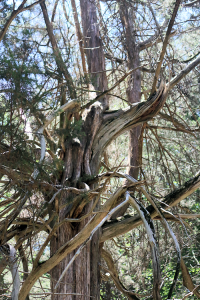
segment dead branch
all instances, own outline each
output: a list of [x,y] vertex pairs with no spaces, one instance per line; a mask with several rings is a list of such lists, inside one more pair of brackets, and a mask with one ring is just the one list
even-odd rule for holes
[[124,132],[130,129],[139,125],[140,124],[149,120],[155,116],[163,106],[166,100],[167,95],[167,91],[165,83],[161,81],[158,91],[151,97],[146,102],[136,103],[129,108],[124,110],[117,111],[116,113],[110,115],[102,125],[99,130],[95,137],[92,149],[93,153],[91,164],[96,163],[100,163],[95,160],[101,156],[101,154],[111,141]]
[[[176,189],[175,190],[164,197],[161,207],[167,210],[168,209],[173,206],[177,205],[180,201],[184,199],[190,195],[197,189],[200,187],[200,172],[195,175],[196,176],[184,183],[180,188]],[[142,221],[138,214],[136,216],[128,218],[124,220],[113,223],[115,224],[109,223],[111,224],[106,224],[103,226],[103,230],[101,238],[101,242],[103,242],[116,236],[118,236],[127,232],[141,225]],[[150,214],[152,219],[157,216],[157,212],[155,210],[152,206],[150,206],[146,208]]]
[[169,23],[168,27],[163,44],[163,46],[160,55],[159,60],[155,74],[154,78],[153,83],[151,94],[153,94],[156,88],[157,83],[161,68],[164,57],[168,43],[170,36],[171,31],[177,14],[179,6],[180,6],[181,0],[176,0],[176,1],[172,16]]
[[137,199],[133,198],[130,195],[129,200],[130,204],[135,208],[136,208],[140,216],[145,227],[150,244],[151,248],[153,265],[153,275],[154,279],[153,286],[153,299],[157,300],[161,300],[160,292],[161,276],[160,265],[159,258],[159,254],[156,240],[155,235],[155,231],[153,223],[148,211],[146,209]]
[[66,80],[70,96],[71,99],[76,99],[76,95],[74,86],[73,81],[69,72],[63,60],[58,47],[56,39],[53,32],[53,27],[49,19],[49,18],[45,2],[44,1],[40,3],[40,4],[47,29],[48,34],[51,42],[57,66],[60,71],[64,76]]

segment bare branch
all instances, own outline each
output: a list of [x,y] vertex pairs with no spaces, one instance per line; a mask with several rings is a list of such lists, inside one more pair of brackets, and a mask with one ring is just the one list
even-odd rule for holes
[[[177,222],[180,222],[180,219],[195,219],[200,218],[200,214],[173,214],[166,212],[164,213],[163,214],[165,218],[165,219]],[[159,220],[162,218],[158,216],[157,216],[153,218],[155,219],[153,220]]]
[[[19,214],[21,211],[23,206],[26,202],[26,199],[27,201],[29,195],[28,192],[27,192],[22,199],[21,198],[15,210],[14,210],[10,213],[11,214],[7,216],[7,222],[3,222],[0,227],[0,231],[3,232],[9,227]],[[4,244],[4,238],[6,237],[2,236],[1,235],[0,244],[0,245]]]
[[159,60],[155,74],[152,88],[151,95],[156,89],[156,87],[157,83],[161,68],[164,57],[166,50],[167,46],[170,36],[171,31],[176,17],[181,0],[176,0],[176,1],[173,13],[169,23],[165,38],[163,44],[162,50],[160,54]]
[[12,294],[11,295],[12,300],[18,300],[18,296],[20,288],[20,280],[19,276],[18,267],[16,260],[16,251],[14,247],[10,245],[6,245],[0,247],[0,252],[3,254],[4,258],[4,263],[2,266],[2,262],[0,265],[0,269],[3,265],[5,267],[8,263],[12,276],[13,284]]
[[56,62],[57,66],[60,71],[64,76],[66,80],[70,96],[71,99],[76,99],[75,87],[74,86],[73,81],[69,72],[63,60],[56,41],[53,31],[53,27],[51,22],[50,22],[46,6],[45,1],[44,1],[40,3],[40,5],[42,9],[43,14],[47,29],[47,30],[51,43],[55,57]]
[[176,285],[177,282],[180,269],[181,252],[179,244],[176,237],[168,223],[165,218],[162,212],[155,202],[152,197],[149,196],[149,195],[143,187],[142,186],[138,188],[141,190],[141,191],[145,196],[150,203],[161,218],[161,221],[165,229],[167,230],[171,237],[174,243],[177,253],[177,264],[173,282],[170,288],[168,295],[168,299],[170,299],[172,295],[173,290]]
[[16,17],[18,14],[33,7],[35,5],[40,3],[45,0],[43,0],[37,1],[30,5],[26,7],[24,7],[24,6],[27,1],[28,0],[23,0],[20,6],[19,6],[17,10],[13,10],[12,14],[11,15],[4,26],[0,33],[0,42],[3,39],[6,33],[9,28],[9,27],[12,22]]
[[85,73],[87,73],[85,57],[84,49],[84,45],[83,34],[82,34],[79,22],[78,17],[76,6],[75,0],[71,0],[71,4],[72,6],[74,19],[76,31],[77,38],[79,43],[79,48],[81,55],[83,71]]
[[129,201],[129,194],[126,194],[126,199],[121,203],[110,211],[103,219],[92,231],[89,237],[80,247],[76,252],[75,254],[66,267],[62,273],[57,283],[56,282],[55,290],[56,290],[62,279],[72,263],[73,263],[76,258],[87,244],[88,242],[92,240],[92,238],[97,230],[102,226],[105,222],[106,221],[111,218],[112,214],[122,207],[123,206]]
[[51,22],[54,22],[54,20],[56,12],[57,7],[59,0],[56,0],[54,6],[51,19]]
[[[157,34],[153,36],[148,39],[147,41],[140,43],[139,48],[140,51],[144,50],[154,45],[155,44],[161,43],[163,41],[161,37],[157,36],[159,35]],[[172,32],[171,32],[169,37],[172,37],[176,35],[177,33],[178,32],[174,31]]]
[[200,54],[196,59],[187,66],[177,75],[167,84],[168,89],[170,90],[183,78],[192,70],[200,63]]
[[90,107],[93,104],[101,99],[106,95],[109,93],[122,82],[130,75],[135,71],[138,69],[142,68],[144,66],[140,66],[138,67],[137,67],[129,71],[118,80],[110,89],[105,91],[92,100],[88,103],[86,105],[82,106],[82,109],[86,109]]
[[[177,205],[180,201],[184,199],[190,195],[196,190],[200,187],[200,172],[198,173],[197,173],[195,177],[186,182],[179,188],[170,193],[164,197],[161,207],[165,209],[168,209],[173,206]],[[101,238],[101,242],[103,242],[116,236],[118,236],[127,232],[141,225],[142,221],[138,214],[136,216],[128,218],[124,220],[117,222],[113,224],[106,224],[104,225],[102,234]],[[152,206],[148,206],[147,209],[151,215],[152,219],[157,216],[157,212],[155,210]]]
[[200,1],[198,0],[194,0],[196,1],[192,1],[188,3],[183,4],[183,7],[191,7],[198,3],[200,3]]
[[150,244],[151,248],[153,265],[153,275],[154,279],[153,288],[153,299],[157,300],[161,300],[160,292],[161,276],[160,265],[159,258],[159,254],[157,244],[155,237],[155,231],[154,226],[148,211],[146,209],[137,199],[133,198],[130,195],[129,201],[132,206],[137,209],[138,212],[140,216],[145,227]]

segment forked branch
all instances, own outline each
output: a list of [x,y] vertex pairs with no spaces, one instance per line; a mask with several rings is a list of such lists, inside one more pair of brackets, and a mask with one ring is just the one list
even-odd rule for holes
[[200,54],[196,59],[189,64],[177,75],[169,82],[167,86],[170,91],[174,86],[178,84],[179,81],[183,78],[192,70],[200,63]]
[[21,4],[19,6],[17,10],[13,10],[12,14],[10,16],[4,26],[0,33],[0,42],[3,39],[7,31],[8,31],[9,27],[12,22],[17,16],[19,14],[22,12],[27,10],[31,8],[35,5],[40,3],[45,0],[41,0],[37,1],[26,7],[23,6],[26,4],[27,0],[23,0]]

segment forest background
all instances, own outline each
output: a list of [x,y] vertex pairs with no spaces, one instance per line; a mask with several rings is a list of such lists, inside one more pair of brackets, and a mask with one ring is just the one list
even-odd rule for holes
[[24,300],[33,299],[71,300],[92,299],[173,299],[200,298],[199,278],[200,266],[200,224],[199,220],[200,194],[199,152],[200,112],[199,102],[200,86],[200,49],[199,45],[200,25],[200,1],[162,1],[100,0],[10,1],[2,0],[0,6],[0,196],[0,299]]

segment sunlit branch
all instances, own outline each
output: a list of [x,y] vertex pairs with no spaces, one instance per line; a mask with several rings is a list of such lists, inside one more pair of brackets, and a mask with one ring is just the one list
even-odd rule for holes
[[192,281],[191,277],[187,268],[184,262],[183,257],[181,260],[181,267],[183,279],[183,284],[189,291],[194,293],[196,297],[200,299],[200,294],[197,289],[199,287],[195,287]]
[[93,159],[95,162],[96,157],[100,157],[105,148],[106,148],[113,139],[120,135],[124,132],[145,122],[153,118],[160,110],[163,106],[166,100],[167,94],[166,84],[162,81],[157,92],[145,102],[136,103],[127,109],[117,111],[116,113],[110,114],[109,119],[107,116],[105,121],[100,128],[95,138],[93,145]]

